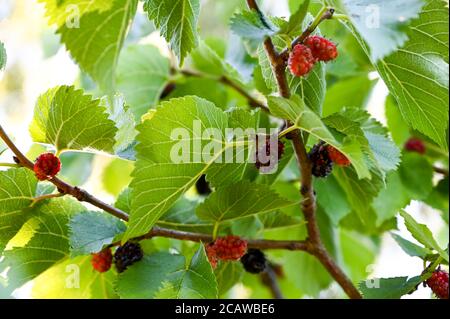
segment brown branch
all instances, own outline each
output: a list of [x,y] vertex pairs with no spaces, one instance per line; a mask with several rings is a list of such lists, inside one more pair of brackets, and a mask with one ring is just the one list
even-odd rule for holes
[[449,171],[446,169],[440,167],[434,166],[433,167],[434,172],[441,174],[447,177],[448,175],[449,177]]
[[[304,217],[307,222],[307,229],[308,237],[306,241],[309,248],[307,251],[316,257],[322,264],[350,298],[359,300],[362,296],[351,281],[334,261],[325,248],[322,242],[316,218],[316,201],[314,191],[312,184],[313,180],[310,160],[309,160],[303,138],[298,130],[288,133],[288,136],[292,141],[298,164],[301,175],[301,194],[303,198],[301,206]],[[286,61],[290,50],[286,49],[279,55],[269,37],[264,42],[265,51],[272,65],[272,69],[277,80],[279,94],[285,98],[290,98],[290,89],[286,77]],[[300,43],[313,32],[322,21],[331,18],[334,12],[333,8],[324,8],[307,29],[294,41],[292,45]],[[259,9],[255,0],[247,0],[248,7],[259,12]]]
[[[149,233],[130,239],[135,241],[139,241],[156,237],[162,237],[175,239],[196,242],[202,242],[206,243],[213,242],[214,240],[213,236],[208,234],[187,232],[157,227],[153,227]],[[246,239],[249,248],[266,249],[280,249],[302,251],[307,251],[311,249],[310,245],[304,241],[292,241],[272,240],[250,239]],[[117,241],[109,245],[110,247],[119,246],[122,242]]]
[[[250,106],[256,108],[260,108],[266,112],[270,112],[267,106],[263,103],[259,101],[249,93],[245,90],[238,84],[236,83],[228,77],[223,75],[219,77],[210,77],[213,79],[231,88],[245,98],[246,98]],[[195,71],[189,70],[184,69],[178,71],[185,76],[189,77],[210,78],[206,75]]]
[[[89,193],[75,186],[70,185],[55,177],[48,181],[57,187],[60,194],[55,194],[47,195],[36,198],[36,200],[42,200],[66,195],[70,195],[82,202],[87,202],[124,221],[128,221],[129,217],[127,213],[119,209],[105,203],[95,197]],[[132,239],[133,240],[140,240],[149,239],[155,237],[164,237],[182,240],[186,240],[196,242],[213,242],[213,236],[208,234],[185,232],[157,227],[153,227],[149,233]],[[310,245],[303,241],[260,240],[258,239],[247,239],[248,247],[262,249],[281,249],[302,251],[306,251],[311,249]],[[15,155],[14,160],[21,166],[33,170],[34,165],[15,145],[0,125],[0,138],[4,140],[6,144]],[[115,246],[120,245],[120,240],[110,245]]]

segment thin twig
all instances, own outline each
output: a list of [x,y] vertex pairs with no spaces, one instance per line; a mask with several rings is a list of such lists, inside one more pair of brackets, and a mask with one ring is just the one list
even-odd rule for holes
[[247,99],[248,102],[251,107],[260,108],[266,112],[270,112],[268,108],[264,103],[259,101],[248,92],[242,88],[242,86],[236,83],[228,77],[224,75],[218,77],[214,77],[198,72],[190,70],[183,69],[178,71],[185,76],[189,77],[208,78],[212,79],[229,87],[233,89],[242,96]]
[[441,174],[445,176],[449,176],[449,171],[447,169],[435,166],[433,168],[434,172]]

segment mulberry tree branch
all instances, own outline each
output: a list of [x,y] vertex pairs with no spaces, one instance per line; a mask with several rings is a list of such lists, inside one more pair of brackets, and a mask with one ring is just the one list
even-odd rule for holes
[[[309,249],[307,251],[318,259],[349,297],[353,299],[359,299],[363,297],[346,275],[336,263],[327,251],[322,242],[319,229],[316,218],[316,200],[312,184],[313,180],[310,160],[309,160],[303,138],[299,130],[288,133],[292,141],[298,164],[301,175],[301,194],[303,198],[301,208],[307,224],[307,230],[308,236],[307,241]],[[277,52],[273,44],[269,37],[264,42],[265,51],[272,65],[273,72],[277,81],[279,93],[283,98],[290,98],[290,89],[286,77],[286,57],[289,53],[286,48],[281,54]],[[334,12],[333,8],[327,8],[322,10],[310,26],[300,37],[295,40],[293,44],[299,43],[312,33],[323,20],[331,18]],[[255,0],[247,0],[248,7],[253,10],[260,11]]]
[[202,73],[190,70],[183,69],[178,71],[182,74],[187,77],[210,78],[231,88],[245,98],[248,102],[251,107],[260,108],[265,112],[269,112],[268,107],[262,102],[258,100],[227,76],[223,75],[219,77],[211,77]]
[[[129,217],[127,213],[115,207],[105,203],[86,191],[65,182],[56,177],[49,180],[49,182],[53,183],[57,188],[60,194],[53,194],[35,198],[39,201],[65,195],[69,195],[75,198],[79,201],[89,203],[116,217],[125,221],[129,221]],[[134,238],[131,240],[140,240],[149,239],[155,237],[163,237],[196,242],[209,242],[213,241],[212,235],[207,234],[179,231],[157,227],[153,227],[151,231],[145,235]],[[248,247],[262,249],[279,249],[292,250],[307,251],[312,249],[308,243],[304,241],[261,240],[255,239],[247,239]],[[17,164],[22,167],[33,170],[34,163],[27,158],[15,145],[0,124],[0,137],[14,154],[14,158]],[[115,242],[109,246],[115,246],[120,245],[120,242]]]

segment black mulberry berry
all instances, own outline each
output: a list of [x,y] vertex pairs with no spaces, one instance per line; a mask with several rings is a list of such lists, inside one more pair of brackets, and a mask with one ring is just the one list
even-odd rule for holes
[[329,156],[327,147],[323,141],[313,147],[308,155],[310,160],[312,164],[312,174],[317,177],[327,177],[331,173],[333,166],[333,162]]
[[[281,159],[284,153],[284,149],[285,145],[282,141],[278,140],[278,156],[276,160],[275,155],[271,150],[271,144],[270,137],[269,135],[265,136],[260,136],[256,135],[256,143],[257,147],[256,152],[256,160],[255,165],[258,170],[262,167],[270,167],[275,165],[274,161],[277,160]],[[261,158],[260,157],[263,157],[263,160],[267,160],[264,157],[259,155],[260,153],[264,153],[268,157],[267,162],[261,162]],[[258,139],[262,137],[262,138],[265,138],[265,144],[261,145],[259,145]]]
[[142,259],[143,257],[143,252],[141,246],[137,243],[127,242],[122,246],[118,247],[114,255],[114,261],[117,271],[120,273],[126,270],[128,266],[129,266]]
[[196,189],[199,195],[207,195],[211,193],[211,189],[209,184],[207,180],[205,175],[202,175],[196,183]]
[[240,260],[246,271],[253,274],[256,274],[260,273],[265,270],[267,263],[265,256],[263,252],[257,249],[248,249],[247,253],[243,256]]

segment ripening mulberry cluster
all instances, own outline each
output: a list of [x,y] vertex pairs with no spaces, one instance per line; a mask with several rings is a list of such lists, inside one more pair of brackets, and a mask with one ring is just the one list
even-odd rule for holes
[[51,153],[46,153],[41,155],[37,158],[35,163],[33,169],[38,180],[43,181],[48,180],[52,178],[58,174],[61,169],[61,163],[58,157]]
[[246,253],[247,249],[247,242],[238,236],[229,235],[229,236],[217,238],[213,243],[210,243],[205,246],[207,256],[213,268],[216,268],[219,260],[228,261],[237,261]]
[[449,273],[445,271],[439,269],[435,271],[434,271],[430,278],[427,279],[426,283],[431,289],[436,296],[440,299],[449,299]]
[[114,261],[117,271],[120,273],[126,270],[130,266],[136,262],[141,260],[143,257],[143,251],[139,243],[127,242],[122,246],[118,247],[114,255]]
[[312,148],[308,155],[312,165],[312,174],[317,177],[327,177],[331,173],[333,168],[333,164],[345,167],[350,165],[351,163],[349,159],[337,149],[330,145],[325,144],[325,142],[321,141]]
[[[284,148],[285,146],[283,142],[278,139],[277,144],[278,149],[277,150],[278,154],[277,157],[271,149],[270,135],[265,136],[265,143],[262,143],[262,145],[259,145],[258,139],[262,137],[256,135],[256,146],[257,144],[256,153],[256,160],[255,165],[258,170],[262,167],[269,167],[274,164],[274,161],[278,161],[283,156],[284,152]],[[267,159],[260,155],[265,153]],[[263,160],[264,162],[260,161]]]
[[303,44],[297,44],[291,51],[288,61],[289,68],[292,74],[299,77],[308,74],[313,68],[315,64],[319,61],[327,62],[336,59],[338,55],[337,47],[333,42],[320,36],[310,36],[304,40]]

